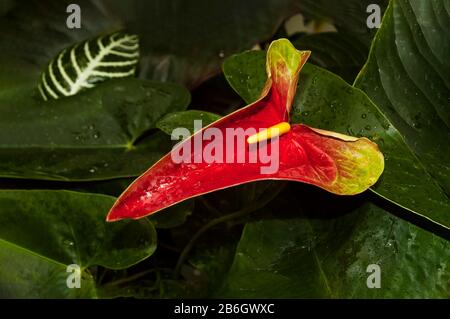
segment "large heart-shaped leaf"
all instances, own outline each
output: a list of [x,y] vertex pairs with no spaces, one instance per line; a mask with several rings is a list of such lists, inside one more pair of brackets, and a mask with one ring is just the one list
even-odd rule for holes
[[[45,102],[33,97],[34,81],[29,81],[27,86],[9,90],[0,90],[0,176],[5,177],[59,180],[95,180],[138,175],[170,149],[171,144],[170,139],[161,132],[157,132],[142,139],[142,135],[155,127],[156,121],[166,113],[184,109],[189,102],[189,93],[183,88],[174,84],[166,84],[143,81],[135,79],[122,79],[109,81],[78,95],[54,101]],[[0,71],[0,84],[6,82],[6,73]]]
[[[127,221],[123,223],[109,224],[104,221],[105,214],[113,204],[115,199],[109,196],[63,191],[4,191],[0,192],[0,259],[2,267],[0,269],[0,296],[5,297],[96,297],[95,283],[88,267],[99,265],[113,269],[127,268],[151,255],[156,247],[156,232],[152,224],[146,219],[139,221]],[[69,289],[66,283],[68,276],[67,265],[77,264],[82,272],[81,289]]]
[[[306,123],[310,126],[351,135],[365,136],[378,143],[385,157],[385,170],[380,180],[373,188],[375,192],[392,201],[447,228],[450,228],[450,205],[448,199],[439,187],[426,171],[406,143],[400,133],[385,117],[380,111],[362,91],[351,86],[335,75],[318,67],[307,64],[300,75],[297,94],[290,117],[295,122]],[[230,84],[248,103],[257,99],[264,85],[266,79],[265,68],[265,52],[258,52],[252,51],[233,56],[224,63],[224,72]]]
[[450,2],[445,0],[427,1],[415,1],[393,0],[384,17],[382,26],[375,38],[368,61],[358,78],[355,85],[365,91],[401,133],[408,145],[420,159],[419,165],[425,169],[448,195],[450,194],[450,150],[449,146],[450,134],[450,63],[448,56],[450,49],[450,39],[448,35],[450,28]]
[[[297,188],[291,186],[289,196],[282,197],[272,204],[277,208],[276,219],[266,219],[248,223],[245,227],[235,255],[233,264],[221,290],[214,295],[217,297],[252,298],[450,298],[450,274],[448,270],[450,257],[449,242],[388,213],[379,207],[360,199],[351,200],[332,197],[326,193],[319,194]],[[306,204],[303,198],[316,198],[318,202]],[[377,284],[375,271],[379,271],[379,289],[371,285]]]

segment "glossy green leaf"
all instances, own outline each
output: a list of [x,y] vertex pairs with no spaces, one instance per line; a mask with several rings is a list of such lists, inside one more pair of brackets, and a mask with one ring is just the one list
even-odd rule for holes
[[450,150],[449,146],[450,134],[450,62],[448,58],[450,50],[450,39],[448,35],[450,30],[450,4],[447,0],[416,1],[393,0],[383,19],[383,25],[375,37],[367,63],[356,81],[355,85],[365,91],[401,133],[408,145],[420,159],[420,164],[448,196],[450,192]]
[[0,269],[0,298],[96,298],[97,294],[93,277],[86,271],[82,272],[81,283],[80,288],[69,289],[66,283],[68,276],[73,272],[67,273],[67,265],[57,262],[35,254],[34,253],[13,244],[0,240],[0,259],[2,267]]
[[[275,204],[278,211],[273,219],[266,219],[249,223],[245,227],[235,255],[234,261],[222,288],[215,296],[222,298],[418,298],[450,298],[450,274],[449,270],[450,250],[450,242],[390,214],[382,209],[365,201],[334,198],[324,193],[317,198],[319,202],[305,204],[304,198],[311,198],[315,195],[291,187],[291,195],[278,200]],[[380,275],[379,288],[370,287],[366,284],[376,284],[373,267],[379,267]]]
[[167,114],[156,123],[156,127],[164,132],[169,135],[171,135],[173,130],[177,128],[187,128],[192,134],[195,128],[193,123],[196,121],[201,121],[202,127],[204,127],[218,120],[221,116],[210,112],[195,110],[187,110],[189,111],[176,112]]
[[[380,195],[408,209],[413,212],[445,227],[450,229],[450,204],[447,197],[423,167],[406,143],[400,133],[362,91],[349,85],[339,77],[318,67],[307,64],[300,74],[297,93],[291,113],[292,122],[304,123],[313,127],[355,136],[366,136],[378,144],[385,157],[385,170],[379,181],[372,189]],[[252,51],[233,56],[224,63],[224,72],[230,84],[248,103],[257,99],[264,85],[266,77],[265,70],[265,52],[256,52]]]
[[[155,122],[166,113],[184,109],[189,102],[189,93],[183,88],[174,84],[166,84],[130,79],[108,81],[91,90],[68,98],[45,102],[33,96],[34,82],[28,82],[29,86],[14,90],[0,90],[0,176],[5,177],[59,180],[94,180],[123,177],[135,176],[141,173],[171,148],[170,139],[159,131],[142,139],[142,135],[155,128]],[[0,83],[6,82],[6,73],[0,72]]]
[[[96,297],[95,282],[88,268],[97,264],[112,269],[127,268],[151,255],[156,250],[156,232],[152,224],[147,220],[108,224],[103,218],[116,199],[108,196],[64,191],[0,191],[0,258],[2,267],[0,269],[0,296],[5,297]],[[66,265],[77,264],[82,271],[81,289],[69,289],[66,284],[68,274]]]

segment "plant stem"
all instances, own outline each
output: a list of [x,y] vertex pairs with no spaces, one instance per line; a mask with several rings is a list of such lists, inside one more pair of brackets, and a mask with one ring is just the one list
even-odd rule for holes
[[176,265],[174,273],[175,278],[178,278],[181,268],[185,261],[189,253],[193,247],[199,237],[200,237],[211,228],[217,225],[227,221],[245,216],[253,212],[262,208],[276,197],[281,191],[284,187],[284,185],[269,195],[265,197],[263,201],[257,202],[250,205],[233,213],[213,219],[202,227],[200,229],[191,239],[185,247],[181,253]]
[[126,283],[134,281],[150,273],[157,271],[157,269],[152,269],[150,270],[149,270],[137,273],[131,276],[116,280],[108,283],[103,286],[103,287],[107,287],[120,285]]
[[221,216],[222,214],[222,212],[215,207],[210,204],[202,195],[200,198],[199,196],[199,201],[204,205],[206,209],[210,211],[216,215]]

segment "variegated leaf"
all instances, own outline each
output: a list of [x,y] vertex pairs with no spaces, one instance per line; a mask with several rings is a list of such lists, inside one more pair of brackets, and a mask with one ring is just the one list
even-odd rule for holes
[[122,32],[117,32],[112,34],[91,39],[74,45],[61,51],[50,63],[41,77],[41,81],[38,88],[41,95],[44,100],[53,99],[74,95],[84,89],[88,89],[93,87],[98,83],[111,78],[117,78],[131,76],[135,73],[136,66],[139,60],[139,42],[137,35],[132,35]]

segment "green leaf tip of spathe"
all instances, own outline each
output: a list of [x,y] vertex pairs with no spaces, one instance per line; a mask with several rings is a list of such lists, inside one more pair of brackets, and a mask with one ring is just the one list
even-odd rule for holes
[[51,60],[42,74],[40,80],[38,87],[39,92],[43,100],[56,99],[74,95],[83,90],[93,88],[99,83],[109,79],[126,77],[134,75],[139,61],[139,39],[137,35],[129,34],[123,31],[120,31],[109,34],[96,37],[73,45],[60,51],[55,58]]
[[310,55],[312,51],[303,51],[297,50],[293,44],[288,39],[284,38],[280,38],[271,42],[267,52],[268,52],[266,65],[268,77],[272,74],[272,68],[276,69],[278,60],[282,60],[290,76],[295,77],[299,72],[301,68],[304,64]]

